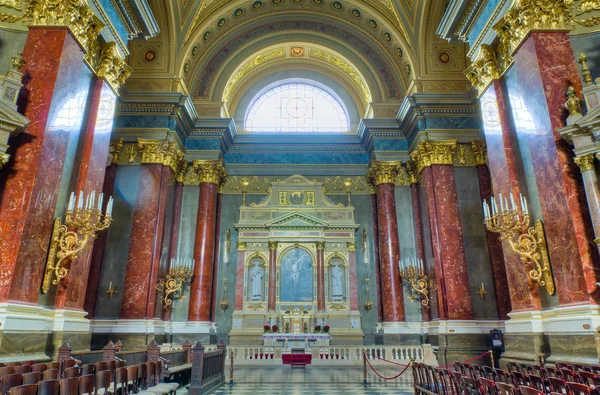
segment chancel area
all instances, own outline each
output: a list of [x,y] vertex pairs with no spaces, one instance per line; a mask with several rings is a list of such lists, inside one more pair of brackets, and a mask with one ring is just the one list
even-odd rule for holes
[[600,1],[591,0],[0,0],[0,393],[11,395],[113,393],[128,394],[385,393],[454,394],[591,394],[600,390],[600,193],[597,162],[600,158]]

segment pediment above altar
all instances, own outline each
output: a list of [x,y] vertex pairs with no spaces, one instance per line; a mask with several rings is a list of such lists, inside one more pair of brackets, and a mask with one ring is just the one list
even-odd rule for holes
[[264,226],[271,229],[276,228],[326,228],[330,225],[328,223],[308,214],[300,212],[292,212],[267,222]]

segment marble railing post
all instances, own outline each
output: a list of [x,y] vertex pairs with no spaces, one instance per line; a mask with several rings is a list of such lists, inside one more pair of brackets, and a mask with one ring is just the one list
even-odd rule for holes
[[380,262],[379,251],[379,235],[377,197],[377,192],[373,185],[370,185],[371,191],[371,196],[372,218],[373,224],[372,228],[373,232],[373,243],[374,247],[373,251],[374,259],[376,293],[377,303],[378,323],[383,321],[383,306],[381,288]]
[[[77,181],[76,192],[83,191],[86,196],[93,191],[99,194],[103,187],[105,176],[107,157],[109,150],[110,140],[116,103],[116,96],[103,78],[97,78],[90,93],[91,99],[85,131],[82,153]],[[71,265],[69,275],[58,284],[55,305],[56,309],[67,309],[82,310],[84,305],[94,243],[89,243],[78,255],[77,259]],[[106,232],[101,232],[105,238]],[[104,201],[108,202],[108,198]]]
[[[0,268],[2,275],[0,283],[0,302],[14,301],[30,304],[37,304],[47,253],[46,249],[51,235],[68,145],[66,141],[80,133],[84,118],[87,99],[90,87],[91,75],[83,60],[83,51],[67,28],[30,26],[22,56],[27,64],[20,70],[25,76],[24,90],[28,92],[24,114],[32,123],[10,144],[14,150],[11,160],[0,173],[0,188],[2,195],[0,206]],[[57,100],[74,105],[68,112],[70,118],[64,125],[53,124],[62,106],[56,104]]]
[[419,143],[418,147],[411,155],[421,173],[421,185],[427,193],[433,254],[436,271],[439,317],[443,320],[471,320],[473,317],[463,236],[453,164],[453,153],[456,146],[456,141],[426,141]]
[[317,254],[317,298],[318,306],[317,308],[319,312],[325,312],[325,292],[324,269],[324,256],[325,242],[316,242]]
[[278,243],[271,241],[268,242],[270,254],[269,257],[269,266],[268,289],[268,311],[276,311],[276,277],[277,279],[276,271],[277,249]]
[[595,241],[597,247],[600,248],[600,191],[598,183],[598,176],[595,169],[594,158],[594,154],[590,154],[579,157],[576,157],[575,160],[581,171],[585,192],[595,236],[594,243]]
[[405,322],[405,317],[403,291],[399,273],[400,250],[395,202],[394,184],[400,169],[400,162],[372,162],[368,177],[375,186],[377,191],[378,224],[379,232],[379,243],[381,287],[383,310],[383,319],[384,323]]
[[188,316],[188,321],[199,322],[210,322],[210,316],[213,276],[213,268],[215,248],[215,238],[217,207],[217,196],[219,186],[226,177],[225,169],[220,161],[195,161],[194,168],[198,173],[200,184],[200,193],[194,249],[195,268],[190,290],[190,296]]
[[218,284],[218,274],[219,264],[221,252],[221,241],[220,234],[221,228],[220,224],[221,220],[222,202],[223,195],[222,192],[222,186],[220,186],[218,192],[217,197],[217,201],[215,233],[215,250],[213,260],[213,277],[212,286],[211,305],[211,309],[210,318],[211,322],[215,322],[216,318],[216,312]]

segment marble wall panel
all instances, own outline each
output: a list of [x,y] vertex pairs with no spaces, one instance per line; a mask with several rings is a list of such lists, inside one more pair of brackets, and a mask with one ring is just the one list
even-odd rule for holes
[[27,31],[10,31],[4,29],[0,31],[0,74],[3,75],[13,68],[9,59],[15,56],[19,53],[22,53],[26,41],[27,35]]
[[[127,259],[129,251],[133,213],[137,195],[140,171],[140,166],[119,166],[117,170],[113,196],[114,200],[114,220],[108,230],[104,259],[96,306],[95,317],[99,319],[106,318],[118,318],[120,314],[120,309],[123,292]],[[111,298],[105,293],[111,282],[117,293]]]
[[598,46],[598,42],[600,39],[600,32],[582,36],[571,36],[569,37],[574,56],[578,58],[580,53],[585,53],[588,59],[588,64],[592,77],[596,78],[600,77],[600,46]]
[[[455,174],[456,184],[467,264],[470,293],[472,297],[473,314],[475,319],[498,319],[494,287],[486,235],[483,220],[479,184],[473,181],[477,176],[477,169],[470,167],[455,167]],[[483,282],[486,293],[483,299],[476,293]]]

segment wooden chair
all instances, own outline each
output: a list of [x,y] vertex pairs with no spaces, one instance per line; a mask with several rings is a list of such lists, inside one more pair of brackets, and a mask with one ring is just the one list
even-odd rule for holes
[[22,385],[22,375],[17,373],[18,374],[11,374],[5,375],[0,378],[0,395],[8,394],[11,388]]
[[36,384],[42,380],[42,373],[36,372],[31,372],[22,375],[22,383],[23,385],[28,384]]
[[479,383],[477,380],[467,376],[463,376],[461,379],[464,387],[462,387],[466,390],[466,394],[473,395],[479,395],[481,392]]
[[518,391],[513,385],[505,383],[496,382],[496,387],[500,395],[518,395],[519,393]]
[[37,389],[37,385],[33,384],[27,384],[29,385],[24,385],[16,386],[11,388],[9,394],[12,395],[36,395]]
[[96,373],[101,372],[99,371],[109,370],[107,362],[103,361],[104,362],[98,362],[94,364],[95,366]]
[[138,390],[147,388],[147,384],[148,374],[147,365],[145,364],[139,364],[141,365],[137,365],[137,372],[136,387]]
[[504,370],[500,369],[495,369],[496,380],[494,381],[499,382],[510,384],[512,383],[512,380],[510,376],[510,373]]
[[101,395],[108,394],[110,388],[112,383],[112,372],[109,370],[104,370],[96,373],[96,384],[95,395]]
[[460,395],[461,393],[460,386],[455,381],[451,371],[447,369],[439,369],[439,373],[440,379],[444,381],[445,395]]
[[87,365],[83,365],[82,368],[81,375],[94,375],[95,373],[95,365],[93,364],[85,364]]
[[520,388],[522,386],[529,386],[529,383],[526,376],[522,373],[517,371],[515,371],[511,373],[512,382],[513,384],[516,388]]
[[478,379],[480,386],[482,395],[496,395],[496,391],[495,382],[489,379],[483,377],[479,377]]
[[132,366],[125,368],[127,372],[127,389],[128,393],[130,388],[132,393],[137,393],[139,390],[137,385],[138,371],[138,367],[136,366]]
[[567,386],[571,392],[572,395],[591,395],[595,393],[593,388],[583,384],[574,382],[567,382]]
[[39,363],[31,366],[31,372],[37,372],[42,373],[46,370],[48,369],[48,365],[44,363]]
[[59,373],[58,369],[49,369],[43,372],[42,380],[57,380],[59,375]]
[[75,366],[77,361],[73,359],[68,359],[62,362],[62,368],[63,372],[67,369]]
[[496,374],[495,369],[489,366],[483,366],[481,371],[482,371],[483,376],[488,379],[494,381],[496,381]]
[[20,365],[14,367],[14,373],[18,373],[22,374],[29,373],[30,371],[30,366],[28,365]]
[[95,375],[91,374],[87,375],[82,375],[79,379],[79,395],[94,395],[95,391]]
[[600,365],[590,365],[588,366],[591,372],[596,374],[600,375]]
[[545,392],[540,391],[534,388],[526,386],[520,386],[519,389],[522,395],[545,395]]
[[553,392],[561,393],[565,395],[569,393],[569,391],[565,381],[559,378],[551,377],[548,380],[551,386]]
[[558,363],[555,363],[556,368],[561,369],[567,369],[572,370],[572,366],[570,364],[566,363],[556,362]]
[[47,369],[59,369],[60,367],[60,363],[56,361],[54,362],[52,362],[47,365]]
[[0,376],[4,376],[6,375],[13,374],[14,372],[14,367],[8,366],[4,366],[6,367],[0,367]]
[[67,378],[60,380],[60,395],[77,395],[79,392],[78,385],[79,387],[79,377],[70,377],[72,378]]
[[156,384],[155,367],[155,362],[148,362],[146,363],[147,369],[147,385],[148,387],[152,386]]
[[549,386],[548,387],[547,383],[545,379],[539,376],[535,375],[528,375],[528,377],[527,377],[531,387],[543,392],[546,392]]
[[507,369],[509,373],[511,373],[515,371],[519,371],[520,368],[519,368],[517,363],[513,362],[507,362]]
[[35,364],[35,360],[30,360],[28,361],[23,361],[22,360],[21,365],[26,366],[33,366],[31,365]]
[[0,363],[0,367],[5,367],[5,364],[1,362]]
[[107,369],[105,370],[109,370],[114,373],[116,369],[116,360],[109,360],[111,361],[106,361],[107,367]]
[[547,377],[546,376],[545,368],[543,366],[539,365],[532,365],[533,373],[533,374],[543,378]]
[[126,361],[124,360],[117,360],[116,363],[116,368],[126,367]]
[[583,384],[593,387],[600,387],[600,379],[598,375],[594,373],[586,371],[579,371],[578,373],[581,380]]
[[519,371],[524,374],[528,375],[529,374],[534,374],[532,366],[528,364],[519,363],[518,365],[519,367]]
[[114,389],[115,393],[122,395],[128,395],[129,393],[127,389],[127,368],[119,368],[115,370]]
[[572,370],[579,372],[584,371],[591,371],[588,366],[580,364],[571,364],[572,368]]
[[38,384],[38,395],[59,395],[60,391],[60,381],[57,379],[51,379],[53,380],[48,380],[40,381]]
[[6,366],[11,367],[16,367],[21,365],[21,363],[19,362],[8,362],[7,361]]
[[82,370],[78,367],[74,366],[75,367],[71,367],[64,370],[63,374],[63,378],[71,378],[78,377],[81,375],[80,370]]
[[569,369],[561,368],[560,371],[561,378],[567,382],[572,382],[581,383],[581,379],[576,371]]

